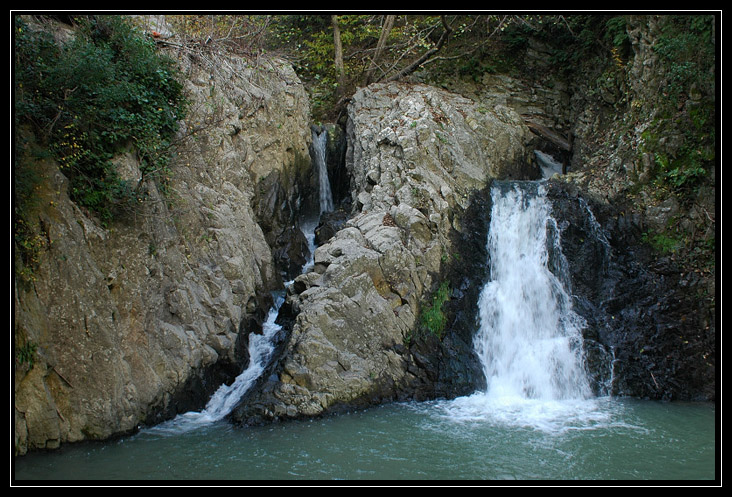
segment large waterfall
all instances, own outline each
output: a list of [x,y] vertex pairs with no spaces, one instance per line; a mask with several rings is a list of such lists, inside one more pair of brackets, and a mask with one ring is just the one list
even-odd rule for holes
[[474,340],[475,349],[482,364],[486,382],[486,389],[471,396],[457,399],[450,406],[450,415],[462,419],[488,419],[517,424],[552,429],[563,424],[569,418],[595,416],[592,406],[587,403],[593,396],[584,362],[582,330],[586,322],[572,310],[572,300],[567,288],[566,261],[562,254],[559,234],[542,182],[494,182],[492,189],[492,206],[487,243],[489,262],[489,277],[479,297],[479,329]]
[[327,160],[327,147],[328,133],[326,129],[319,130],[313,127],[311,132],[313,141],[313,148],[315,163],[315,168],[318,175],[319,187],[320,213],[329,212],[333,211],[334,207],[330,183],[328,175]]
[[488,240],[490,281],[485,285],[480,297],[480,328],[475,344],[484,369],[490,395],[552,400],[586,398],[591,394],[584,366],[581,329],[585,323],[572,309],[562,272],[564,267],[558,233],[542,185],[537,183],[494,185],[492,196],[493,203]]

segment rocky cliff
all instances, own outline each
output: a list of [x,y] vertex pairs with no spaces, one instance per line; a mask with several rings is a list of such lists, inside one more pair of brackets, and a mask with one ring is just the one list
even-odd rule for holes
[[144,199],[130,216],[105,227],[89,213],[81,210],[68,198],[68,182],[57,163],[46,159],[37,166],[43,177],[37,192],[34,232],[45,241],[30,285],[16,281],[14,299],[15,346],[14,407],[16,452],[57,447],[60,443],[105,438],[130,432],[143,423],[153,423],[183,411],[199,408],[222,382],[231,380],[246,363],[247,334],[257,330],[271,301],[270,291],[282,285],[280,260],[276,257],[278,244],[291,229],[298,203],[309,184],[309,105],[305,91],[291,67],[277,59],[248,60],[205,51],[169,47],[170,54],[178,59],[191,105],[190,119],[181,124],[170,169],[174,172],[167,193],[161,193],[152,181],[141,179],[139,162],[133,152],[119,157],[116,163],[122,178],[141,182]]
[[355,93],[349,106],[347,168],[351,180],[352,210],[344,227],[314,252],[314,270],[295,279],[283,313],[290,316],[289,335],[280,358],[260,387],[246,397],[231,418],[243,423],[315,415],[394,399],[448,395],[471,390],[480,379],[471,368],[472,344],[470,333],[460,336],[457,325],[444,330],[424,328],[422,319],[439,288],[447,289],[444,298],[460,296],[460,276],[450,274],[450,267],[463,256],[475,258],[456,243],[465,232],[472,198],[494,177],[524,177],[529,166],[527,154],[531,133],[516,113],[501,105],[485,110],[469,99],[430,86],[392,83],[372,85]]

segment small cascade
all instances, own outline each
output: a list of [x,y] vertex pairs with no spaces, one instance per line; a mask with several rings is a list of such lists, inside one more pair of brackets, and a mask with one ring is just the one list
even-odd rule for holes
[[330,183],[328,175],[327,158],[327,149],[328,133],[326,129],[320,130],[314,127],[312,129],[313,148],[315,163],[315,168],[318,175],[319,186],[320,214],[333,211],[334,207]]
[[[275,339],[282,328],[276,321],[280,309],[285,299],[285,290],[273,293],[274,303],[267,316],[261,334],[249,333],[249,365],[235,379],[231,385],[221,385],[209,400],[203,411],[193,411],[181,414],[168,421],[146,429],[147,433],[156,433],[166,435],[183,433],[203,427],[224,419],[237,405],[242,396],[251,388],[270,362],[275,346]],[[317,160],[315,164],[321,179],[321,185],[326,185],[321,190],[321,214],[333,209],[333,205],[325,162],[325,144],[328,132],[323,131],[314,142],[319,144],[315,148]],[[302,273],[309,271],[313,264],[313,258],[316,246],[315,239],[315,230],[319,222],[319,217],[302,219],[299,226],[308,241],[309,257],[301,269]],[[294,280],[285,283],[285,287],[289,287]],[[325,189],[326,195],[322,195]]]
[[559,175],[563,174],[564,168],[564,164],[556,159],[551,155],[538,150],[533,150],[542,174],[542,178],[546,179],[555,175]]
[[171,420],[150,428],[146,431],[164,434],[175,434],[193,430],[210,424],[223,419],[234,409],[240,399],[249,389],[259,377],[269,361],[274,349],[273,338],[282,328],[275,322],[279,309],[284,301],[284,293],[275,294],[275,305],[270,309],[266,321],[263,325],[263,334],[249,334],[249,352],[250,358],[249,365],[234,381],[231,385],[222,385],[209,400],[204,410],[184,413]]

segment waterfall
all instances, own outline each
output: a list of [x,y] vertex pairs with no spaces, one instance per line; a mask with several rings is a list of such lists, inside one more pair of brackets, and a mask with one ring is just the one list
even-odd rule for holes
[[331,212],[334,208],[328,172],[326,157],[328,134],[327,130],[318,131],[314,126],[311,131],[313,140],[313,148],[315,163],[315,167],[318,174],[320,202],[320,213]]
[[491,187],[492,206],[487,243],[489,258],[488,279],[479,297],[479,329],[474,338],[474,347],[482,365],[487,388],[470,396],[455,399],[447,408],[450,417],[460,420],[482,420],[555,431],[575,422],[585,423],[603,416],[595,407],[584,359],[582,330],[586,323],[583,318],[574,312],[568,286],[567,262],[561,252],[560,232],[553,218],[543,183],[527,181],[497,182]]
[[538,150],[534,150],[534,153],[541,170],[543,179],[549,178],[556,174],[562,175],[564,166],[562,162],[558,161],[552,156]]
[[241,398],[249,389],[259,377],[270,360],[274,347],[273,339],[282,327],[275,322],[279,309],[284,301],[284,293],[275,294],[275,304],[269,312],[261,334],[250,333],[248,350],[250,358],[248,367],[236,377],[231,385],[221,385],[209,400],[205,408],[201,411],[192,411],[178,415],[171,420],[147,429],[146,431],[164,434],[175,434],[190,431],[223,419],[234,409]]
[[[280,308],[284,301],[284,292],[279,292],[274,295],[275,304],[269,312],[261,334],[249,333],[249,365],[235,379],[231,385],[221,385],[209,400],[203,411],[193,411],[178,415],[173,419],[145,430],[147,433],[175,434],[196,429],[224,419],[236,406],[242,397],[260,376],[270,361],[274,348],[274,339],[282,327],[275,322]],[[318,174],[320,187],[320,214],[334,210],[326,160],[326,149],[328,134],[326,130],[318,131],[314,126],[311,130],[313,138],[314,166]],[[312,267],[315,248],[315,230],[319,219],[302,219],[301,228],[309,243],[310,256],[301,271],[306,272]],[[289,281],[284,286],[288,287],[293,281]]]
[[[585,321],[572,310],[571,298],[566,289],[567,275],[553,273],[549,266],[550,259],[563,260],[558,233],[542,183],[509,183],[495,185],[492,191],[493,204],[487,245],[490,261],[490,280],[483,289],[479,299],[480,329],[475,342],[476,350],[482,362],[489,395],[514,396],[521,398],[553,400],[586,398],[590,396],[589,382],[584,367],[581,331]],[[562,270],[567,264],[553,263],[551,269]]]

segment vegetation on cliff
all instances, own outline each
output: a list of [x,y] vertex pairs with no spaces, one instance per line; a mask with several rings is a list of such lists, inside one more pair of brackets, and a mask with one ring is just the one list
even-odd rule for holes
[[[58,43],[50,32],[31,27],[19,17],[15,17],[15,116],[19,125],[29,124],[71,182],[70,196],[79,205],[98,215],[103,222],[108,222],[124,208],[133,205],[137,198],[136,186],[140,182],[120,178],[112,162],[114,156],[129,147],[140,157],[143,176],[156,178],[163,188],[168,178],[168,146],[186,109],[181,86],[172,62],[159,54],[151,39],[134,30],[129,22],[118,16],[81,17],[76,20],[77,28],[72,39],[64,43]],[[25,183],[32,175],[29,162],[21,160],[17,164],[19,171],[16,193],[20,211],[28,200],[30,185]]]
[[125,18],[117,16],[97,16],[76,18],[77,29],[68,41],[60,43],[49,30],[30,25],[17,15],[14,24],[15,109],[14,116],[19,131],[16,135],[14,173],[14,237],[21,263],[16,267],[23,281],[32,281],[39,253],[47,243],[37,227],[32,214],[43,177],[42,165],[45,158],[53,158],[70,181],[69,197],[80,207],[97,216],[105,225],[144,200],[138,188],[144,178],[122,178],[112,159],[124,150],[131,150],[139,157],[143,177],[154,179],[163,191],[169,179],[169,148],[179,120],[185,115],[186,105],[173,63],[158,52],[150,39],[135,30]]

